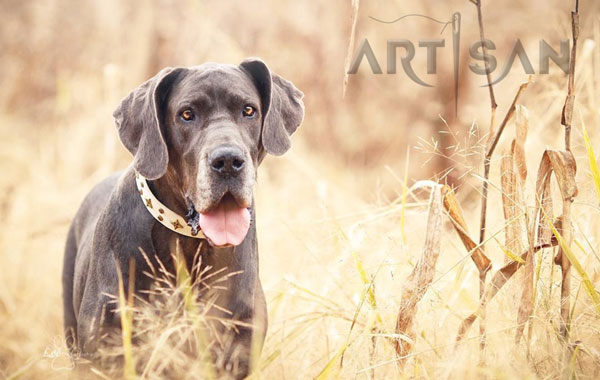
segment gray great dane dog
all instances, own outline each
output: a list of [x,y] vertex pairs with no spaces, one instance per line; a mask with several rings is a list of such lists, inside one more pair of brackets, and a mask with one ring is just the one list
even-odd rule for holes
[[[143,291],[151,288],[153,279],[142,273],[149,268],[148,260],[155,266],[159,259],[171,272],[175,270],[171,254],[176,240],[186,256],[200,251],[203,266],[213,271],[240,272],[228,279],[217,299],[214,314],[253,326],[235,328],[233,343],[221,349],[222,368],[237,368],[236,377],[244,377],[250,369],[250,348],[255,338],[262,347],[267,324],[265,299],[258,275],[258,258],[253,191],[257,168],[267,154],[280,155],[290,149],[290,137],[300,125],[304,116],[303,94],[290,82],[275,74],[259,59],[246,59],[239,66],[210,63],[188,68],[166,68],[137,88],[125,98],[113,114],[121,141],[134,157],[132,165],[122,173],[115,174],[96,185],[83,202],[73,221],[67,237],[62,279],[63,286],[64,326],[67,339],[78,352],[93,356],[102,342],[103,330],[120,328],[120,319],[115,311],[118,307],[111,296],[118,294],[118,270],[122,272],[124,285],[133,276],[136,294],[144,298]],[[160,213],[153,215],[148,201],[141,197],[140,177],[148,190],[173,215],[180,215],[183,222],[165,221]],[[192,236],[182,234],[184,223],[191,225]],[[130,260],[135,261],[135,274],[128,273]]]

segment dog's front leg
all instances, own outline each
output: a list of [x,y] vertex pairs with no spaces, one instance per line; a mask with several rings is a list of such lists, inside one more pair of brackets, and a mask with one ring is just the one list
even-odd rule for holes
[[[110,335],[121,328],[120,319],[117,312],[118,306],[118,279],[115,266],[113,261],[112,266],[112,271],[109,271],[107,266],[101,264],[103,268],[98,268],[99,265],[94,268],[90,268],[90,272],[96,272],[94,275],[88,276],[88,281],[85,288],[77,319],[77,331],[79,355],[83,358],[96,362],[100,357],[98,350],[113,341],[109,339]],[[126,268],[121,268],[126,279],[128,275]]]
[[[217,271],[219,267],[227,267],[229,273],[238,273],[218,284],[223,288],[216,298],[219,308],[213,310],[214,316],[221,322],[214,324],[215,332],[221,337],[215,347],[215,359],[217,367],[237,378],[243,378],[249,374],[259,359],[267,327],[267,318],[265,298],[258,276],[257,269],[256,252],[251,250],[240,251],[238,247],[238,250],[233,250],[226,255],[213,255],[223,261],[211,263]],[[236,266],[238,259],[246,265]],[[249,263],[247,258],[253,258]]]

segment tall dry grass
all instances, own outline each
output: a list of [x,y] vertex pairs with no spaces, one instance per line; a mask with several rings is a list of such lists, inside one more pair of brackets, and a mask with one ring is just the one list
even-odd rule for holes
[[[8,0],[1,3],[0,132],[2,136],[0,190],[4,194],[0,206],[0,376],[11,378],[67,378],[73,375],[63,344],[60,275],[66,230],[83,196],[98,181],[131,161],[119,142],[110,115],[122,96],[164,66],[191,65],[206,61],[238,62],[247,56],[261,56],[273,70],[294,82],[306,95],[307,117],[286,157],[268,158],[260,169],[256,193],[262,281],[267,295],[270,325],[256,376],[263,378],[477,378],[597,378],[600,374],[600,321],[594,298],[600,283],[600,217],[597,164],[600,142],[600,3],[581,0],[581,29],[574,86],[576,97],[570,144],[577,166],[578,194],[571,206],[572,242],[561,251],[576,260],[571,279],[569,338],[560,335],[560,268],[553,263],[556,248],[540,248],[529,264],[533,272],[519,270],[488,303],[485,310],[486,344],[482,352],[479,328],[470,329],[457,346],[456,335],[464,320],[480,308],[479,275],[451,219],[442,215],[440,231],[428,229],[428,215],[443,212],[430,201],[428,179],[436,179],[436,172],[451,168],[451,180],[461,184],[455,195],[472,241],[478,231],[483,159],[488,138],[490,110],[485,78],[461,73],[459,118],[452,120],[453,100],[446,84],[452,66],[440,64],[438,76],[427,77],[437,88],[420,88],[402,74],[374,76],[362,67],[357,76],[350,76],[344,99],[342,95],[346,51],[353,28],[353,2],[338,0],[316,3],[267,0],[255,5],[239,2],[180,2],[58,1],[22,2]],[[176,313],[155,319],[153,309],[132,310],[131,318],[149,331],[141,345],[130,349],[137,366],[128,370],[148,378],[197,376],[207,370],[197,316],[188,314],[190,283],[180,276],[163,284],[163,292],[177,295],[166,305],[158,303],[152,307]],[[502,0],[483,4],[486,37],[496,40],[498,59],[502,64],[514,39],[520,38],[537,63],[537,40],[542,37],[556,47],[560,38],[569,38],[571,2]],[[568,77],[554,66],[550,75],[536,75],[517,104],[528,110],[528,138],[519,140],[528,170],[521,205],[532,212],[536,205],[536,174],[545,149],[564,149],[564,127],[559,123],[567,89]],[[480,38],[476,10],[470,1],[362,2],[356,20],[356,41],[368,36],[382,64],[387,38],[437,38],[439,26],[413,19],[390,27],[377,24],[367,18],[421,13],[444,19],[456,11],[462,12],[464,44]],[[491,159],[485,252],[492,264],[486,286],[503,278],[505,262],[520,263],[511,241],[506,241],[501,163],[516,134],[514,120],[510,120]],[[410,335],[396,333],[398,311],[411,291],[409,278],[431,282],[416,306]],[[517,63],[507,79],[494,87],[498,118],[505,114],[524,76]],[[523,340],[516,343],[517,317],[526,277],[532,274],[532,303]],[[440,240],[435,270],[427,273],[415,269],[430,250]],[[398,339],[412,348],[400,361],[396,351]],[[414,68],[425,77],[424,54],[416,54]],[[555,201],[563,198],[554,182],[549,191]],[[452,62],[447,48],[438,56],[438,62]],[[561,229],[546,228],[560,245]],[[526,231],[520,230],[522,242],[529,247]],[[559,215],[561,202],[554,201],[554,215]]]

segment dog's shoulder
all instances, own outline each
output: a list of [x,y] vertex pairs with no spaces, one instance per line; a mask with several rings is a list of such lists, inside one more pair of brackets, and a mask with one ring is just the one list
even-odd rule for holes
[[111,196],[119,180],[119,178],[123,176],[123,172],[118,172],[111,175],[95,185],[92,189],[86,196],[82,202],[73,220],[73,228],[78,242],[85,234],[93,232],[95,224],[99,217],[106,207]]
[[98,208],[93,235],[92,250],[102,255],[109,251],[121,258],[126,258],[139,252],[139,247],[149,250],[151,249],[151,233],[155,220],[144,206],[137,188],[135,178],[135,171],[131,167],[121,174],[110,177],[96,187],[92,192],[98,191],[101,193],[93,198],[93,205]]
[[139,252],[138,246],[150,252],[151,248],[148,243],[152,226],[154,220],[145,208],[141,200],[135,184],[135,172],[130,168],[123,172],[116,173],[105,179],[94,187],[84,200],[73,223],[77,239],[76,276],[80,275],[84,283],[89,271],[95,272],[94,279],[105,285],[112,284],[116,278],[114,274],[114,259],[128,263],[128,259]]

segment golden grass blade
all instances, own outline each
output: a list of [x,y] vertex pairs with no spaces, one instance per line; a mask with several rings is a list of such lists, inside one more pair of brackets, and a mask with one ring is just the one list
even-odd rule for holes
[[[358,272],[364,287],[360,300],[355,310],[346,341],[349,344],[353,329],[358,320],[359,315],[365,301],[367,299],[374,314],[370,316],[375,318],[370,318],[365,326],[368,333],[374,334],[379,331],[378,325],[382,323],[382,318],[377,308],[377,303],[376,301],[374,280],[381,266],[374,275],[368,276],[357,253],[354,250],[352,253],[354,257]],[[374,354],[376,342],[372,337],[372,349],[371,354]],[[344,357],[343,351],[340,356],[340,369],[343,365]]]
[[330,359],[326,365],[315,378],[317,380],[324,380],[337,377],[341,369],[341,366],[338,366],[337,363],[342,357],[344,353],[350,344],[349,342],[345,342],[342,346],[334,356]]
[[191,276],[187,268],[187,264],[184,256],[180,248],[179,241],[178,239],[177,244],[175,261],[176,265],[176,286],[181,291],[183,299],[184,307],[188,314],[193,318],[196,313],[196,305],[193,293]]
[[376,311],[377,309],[377,304],[375,294],[374,287],[372,283],[372,279],[370,279],[365,270],[361,260],[357,253],[354,251],[352,252],[355,262],[355,264],[361,280],[365,288],[367,299],[372,309]]
[[16,380],[22,377],[34,364],[38,363],[41,359],[41,357],[38,358],[32,359],[31,359],[24,365],[5,378],[5,380]]
[[99,369],[95,368],[91,368],[90,371],[97,376],[102,379],[107,380],[112,380],[114,379],[110,379],[112,378],[108,376],[101,372]]
[[270,364],[274,362],[277,358],[281,356],[281,350],[277,349],[260,361],[260,371],[264,371]]
[[281,356],[284,345],[288,345],[294,342],[299,335],[305,334],[308,329],[318,319],[312,319],[305,322],[294,328],[292,332],[288,334],[278,342],[278,344],[274,346],[274,349],[267,355],[262,355],[258,364],[258,368],[251,374],[246,378],[247,380],[254,379],[260,379],[263,371],[278,358]]
[[502,251],[505,255],[507,259],[511,261],[515,261],[519,263],[520,264],[525,264],[525,261],[519,256],[515,254],[513,254],[515,253],[507,248],[507,247],[500,245],[500,247]]
[[569,379],[573,379],[576,378],[575,375],[575,371],[577,363],[577,358],[580,351],[580,346],[581,345],[577,344],[574,350],[570,360],[569,367]]
[[[370,356],[371,364],[373,364],[374,357],[376,349],[376,340],[375,335],[380,331],[379,326],[382,322],[382,318],[377,307],[376,295],[375,290],[374,276],[368,276],[365,270],[361,260],[357,252],[353,251],[353,257],[354,257],[357,270],[365,288],[362,299],[367,299],[370,305],[372,312],[366,325],[366,332],[372,334],[371,343],[371,349]],[[343,366],[343,352],[340,358],[340,366]],[[351,334],[352,327],[351,326],[350,332]]]
[[551,228],[554,235],[555,236],[562,251],[579,275],[584,286],[593,303],[598,314],[600,317],[600,297],[593,284],[589,276],[566,240],[560,233],[547,216],[544,216],[547,224]]
[[[403,185],[401,199],[401,218],[400,222],[401,226],[401,231],[403,244],[406,245],[407,241],[405,227],[405,209],[408,191],[408,175],[409,167],[410,147],[407,150],[405,163]],[[600,191],[599,194],[600,196]]]
[[[433,279],[435,272],[435,266],[440,252],[442,229],[442,203],[441,186],[437,184],[432,190],[424,249],[421,257],[415,266],[403,287],[402,298],[398,314],[395,333],[408,337],[408,339],[396,339],[395,349],[398,356],[403,357],[409,353],[412,347],[416,337],[414,326],[414,320],[417,310],[417,304],[421,299],[429,287]],[[402,365],[405,359],[400,359],[399,363]]]
[[592,145],[586,128],[584,124],[583,120],[581,120],[581,127],[588,158],[590,169],[595,187],[596,192],[599,203],[600,201],[600,171],[598,167],[597,161],[594,150]]
[[321,317],[318,317],[309,319],[303,321],[297,326],[288,334],[279,341],[274,347],[276,351],[281,349],[287,344],[293,343],[296,339],[306,333],[306,332],[314,323],[318,321]]
[[153,344],[153,349],[146,363],[143,371],[141,375],[142,379],[146,378],[150,372],[156,365],[160,360],[159,356],[165,351],[161,352],[164,348],[163,346],[167,340],[171,338],[177,331],[176,329],[167,329],[162,332],[157,340]]
[[302,292],[311,297],[310,298],[328,308],[339,309],[344,309],[339,304],[332,300],[328,298],[322,296],[314,292],[309,289],[298,284],[290,280],[285,281],[290,284],[293,288]]

